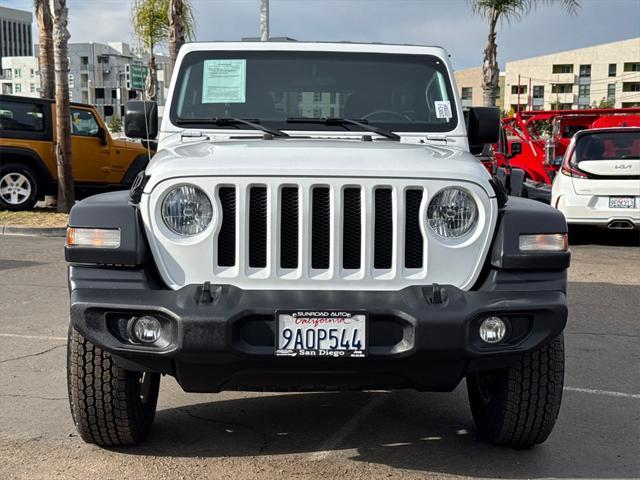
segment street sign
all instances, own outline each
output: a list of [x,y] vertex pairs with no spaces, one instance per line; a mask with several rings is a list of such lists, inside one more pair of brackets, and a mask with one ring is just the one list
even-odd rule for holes
[[130,89],[143,90],[145,86],[145,81],[147,74],[148,69],[145,65],[134,63],[130,65]]

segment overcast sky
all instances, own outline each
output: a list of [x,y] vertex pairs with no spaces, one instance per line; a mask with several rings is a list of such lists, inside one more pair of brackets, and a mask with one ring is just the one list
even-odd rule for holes
[[[335,41],[344,40],[368,42],[407,43],[443,46],[449,51],[456,69],[480,65],[487,27],[485,20],[472,15],[467,0],[271,0],[271,36],[286,36],[301,40]],[[582,7],[577,16],[571,17],[557,5],[543,6],[519,22],[501,25],[498,34],[498,55],[501,66],[506,61],[640,36],[640,0],[581,0]],[[129,19],[131,0],[69,0],[71,42],[96,42],[123,41],[135,44],[132,39]],[[242,37],[257,36],[259,29],[258,18],[259,0],[192,0],[196,18],[196,40],[238,40]],[[31,10],[33,0],[1,0],[3,6]],[[640,50],[635,55],[640,58]]]

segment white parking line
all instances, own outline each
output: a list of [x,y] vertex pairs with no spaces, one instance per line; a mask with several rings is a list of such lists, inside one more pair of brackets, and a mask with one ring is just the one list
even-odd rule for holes
[[564,387],[564,391],[569,391],[590,394],[609,396],[616,397],[627,398],[640,399],[640,394],[636,394],[620,392],[600,390],[596,389],[583,388],[573,387]]
[[323,444],[317,452],[312,453],[308,458],[312,461],[321,461],[326,459],[333,454],[336,449],[349,435],[353,433],[363,419],[370,414],[384,402],[389,394],[379,393],[353,416],[331,437]]
[[67,337],[48,336],[34,335],[30,335],[12,334],[0,333],[0,337],[7,338],[17,338],[26,339],[49,340],[58,341],[63,340],[67,340]]

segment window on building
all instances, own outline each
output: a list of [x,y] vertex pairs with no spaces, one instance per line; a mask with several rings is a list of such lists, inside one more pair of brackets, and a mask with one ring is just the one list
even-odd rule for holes
[[622,91],[625,92],[640,92],[640,82],[625,82],[621,85],[623,86]]
[[14,78],[21,78],[21,69],[19,68],[15,68],[14,71]]
[[35,74],[35,69],[31,68],[30,71],[30,77],[33,78],[35,77],[36,73]]
[[551,103],[551,110],[571,110],[573,104],[571,103]]
[[89,61],[89,60],[88,56],[81,56],[80,59],[80,64],[84,66],[88,65]]
[[[520,85],[519,93],[522,94],[526,94],[527,92],[527,86],[525,85]],[[513,85],[511,88],[511,94],[518,94],[518,85]]]
[[640,108],[640,102],[622,102],[621,107],[624,108]]
[[97,136],[99,127],[95,118],[90,111],[71,108],[71,125],[72,135],[85,136]]
[[72,74],[68,74],[68,76],[69,88],[72,89],[74,88],[74,75]]
[[[522,103],[521,105],[520,103],[520,111],[524,111],[527,110],[527,105],[526,103]],[[511,104],[510,109],[514,111],[518,111],[518,104]]]
[[104,99],[105,97],[105,95],[104,88],[97,87],[99,88],[95,88],[95,98],[98,99]]
[[533,86],[532,91],[533,98],[544,98],[544,86]]
[[20,93],[22,92],[21,88],[21,84],[18,83],[14,85],[14,92],[16,93]]
[[580,65],[579,70],[579,76],[582,77],[591,77],[591,65],[585,65]]
[[13,93],[13,84],[9,83],[3,83],[2,86],[2,94],[7,95],[12,95]]
[[471,87],[462,87],[461,92],[461,99],[464,100],[471,100],[472,98],[473,88]]
[[330,103],[335,105],[337,97],[336,92],[331,92],[330,95]]
[[118,98],[118,90],[116,89],[112,89],[111,94],[111,98],[115,100],[116,99]]
[[552,93],[558,93],[556,94],[567,93],[572,93],[573,89],[573,84],[552,84]]
[[615,93],[616,85],[615,83],[613,84],[608,84],[607,87],[607,99],[610,100],[615,100]]
[[5,130],[12,130],[38,132],[42,132],[45,130],[44,117],[42,106],[38,104],[25,103],[8,100],[0,100],[0,131]]
[[625,63],[624,64],[624,72],[640,72],[640,62],[627,62]]
[[322,100],[322,92],[314,92],[313,101],[316,102],[321,102]]
[[608,76],[611,77],[615,77],[617,74],[617,66],[614,62],[613,64],[609,64],[608,71]]
[[552,73],[557,74],[562,74],[573,73],[574,69],[574,68],[573,64],[554,64],[552,67]]
[[30,93],[35,93],[36,91],[36,85],[33,83],[31,83],[30,86]]
[[590,91],[591,85],[587,84],[585,85],[579,85],[579,96],[582,97],[589,97],[590,95]]
[[322,117],[322,109],[318,108],[314,108],[316,109],[313,109],[313,117],[318,118]]

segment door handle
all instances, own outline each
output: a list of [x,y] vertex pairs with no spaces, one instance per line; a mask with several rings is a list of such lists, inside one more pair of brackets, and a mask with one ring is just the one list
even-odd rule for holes
[[104,173],[110,173],[110,171],[111,171],[109,167],[101,167],[101,171]]

